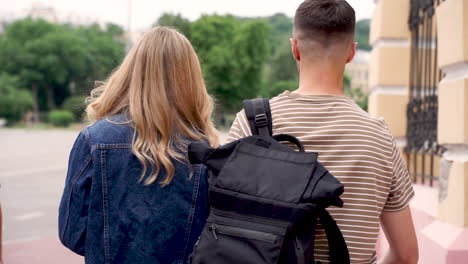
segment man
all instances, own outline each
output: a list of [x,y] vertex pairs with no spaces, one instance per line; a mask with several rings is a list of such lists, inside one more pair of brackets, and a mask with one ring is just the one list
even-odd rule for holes
[[[329,211],[337,222],[346,240],[350,253],[351,263],[377,263],[375,248],[380,222],[389,242],[390,250],[380,263],[417,263],[418,257],[417,242],[410,210],[408,206],[410,200],[414,195],[411,181],[401,155],[385,122],[381,119],[372,118],[351,100],[344,97],[343,84],[343,76],[345,65],[353,59],[357,45],[354,41],[355,21],[355,11],[345,0],[307,0],[300,5],[295,14],[293,38],[291,39],[292,53],[298,64],[300,78],[299,89],[293,92],[285,92],[270,100],[273,119],[273,134],[285,133],[297,136],[304,144],[307,151],[318,152],[320,162],[345,185],[345,191],[342,197],[345,204],[344,208],[328,208]],[[322,229],[319,225],[316,237],[315,254],[317,262],[328,263],[329,259],[327,240]],[[230,141],[251,135],[244,112],[239,112],[230,133]]]

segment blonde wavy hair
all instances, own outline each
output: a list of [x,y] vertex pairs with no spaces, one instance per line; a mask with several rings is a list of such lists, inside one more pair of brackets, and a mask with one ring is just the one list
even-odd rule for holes
[[180,33],[173,29],[165,27],[155,27],[144,35],[132,48],[124,59],[122,63],[110,76],[108,80],[92,91],[88,100],[87,115],[90,123],[118,114],[125,114],[129,116],[129,122],[135,129],[132,148],[134,154],[141,163],[143,168],[141,179],[146,186],[155,183],[162,168],[166,169],[167,175],[160,185],[167,186],[173,179],[175,170],[173,160],[181,161],[187,164],[186,152],[188,140],[206,141],[215,147],[218,142],[218,134],[213,124],[211,116],[213,108],[213,102],[207,91],[198,58],[190,42]]

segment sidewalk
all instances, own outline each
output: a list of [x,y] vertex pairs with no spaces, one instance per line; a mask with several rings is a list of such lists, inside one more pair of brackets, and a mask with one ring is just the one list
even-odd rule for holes
[[64,263],[69,264],[80,264],[84,263],[84,258],[72,252],[63,246],[57,238],[46,238],[48,239],[43,239],[25,242],[14,242],[10,244],[4,245],[3,251],[4,259],[4,263],[9,264],[60,264]]

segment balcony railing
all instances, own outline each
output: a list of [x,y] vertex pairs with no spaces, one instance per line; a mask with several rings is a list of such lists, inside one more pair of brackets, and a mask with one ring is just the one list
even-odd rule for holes
[[408,166],[414,181],[424,184],[428,183],[432,186],[437,179],[435,171],[436,165],[435,163],[436,157],[441,155],[442,150],[437,141],[438,111],[438,87],[441,77],[441,72],[437,65],[437,33],[435,12],[436,8],[442,1],[438,0],[411,0],[411,6],[409,20],[409,26],[411,34],[411,66],[409,92],[410,98],[407,110],[407,145],[405,150]]

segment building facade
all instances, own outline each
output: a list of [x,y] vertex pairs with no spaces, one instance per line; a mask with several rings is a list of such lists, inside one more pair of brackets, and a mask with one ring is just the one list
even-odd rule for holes
[[[468,0],[377,0],[371,25],[370,41],[373,47],[370,62],[369,88],[371,92],[369,110],[372,116],[385,118],[407,158],[409,170],[415,181],[416,196],[411,205],[420,247],[420,264],[468,263]],[[383,238],[378,247],[379,253],[383,254],[386,244]]]

